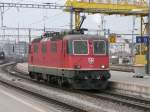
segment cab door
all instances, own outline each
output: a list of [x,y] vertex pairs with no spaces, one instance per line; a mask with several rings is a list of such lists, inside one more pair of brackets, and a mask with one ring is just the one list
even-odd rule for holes
[[64,40],[63,42],[62,40],[62,68],[65,69],[67,67],[68,63],[68,48],[67,50],[68,46],[68,41]]
[[65,43],[62,39],[60,42],[59,40],[58,49],[58,56],[57,54],[58,58],[58,69],[59,67],[58,71],[58,75],[62,76],[63,74],[64,69],[65,55]]

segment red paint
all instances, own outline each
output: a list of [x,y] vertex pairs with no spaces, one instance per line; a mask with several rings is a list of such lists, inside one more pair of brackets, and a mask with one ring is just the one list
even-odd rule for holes
[[[34,65],[38,65],[50,67],[64,68],[70,68],[74,69],[75,67],[75,65],[79,65],[81,68],[79,69],[96,70],[104,70],[100,67],[104,65],[106,67],[103,69],[108,69],[109,67],[109,56],[107,55],[94,55],[93,52],[93,40],[89,39],[88,42],[89,50],[89,54],[87,55],[73,55],[67,54],[67,39],[62,40],[52,41],[50,39],[46,41],[44,41],[34,42],[34,40],[31,44],[31,48],[29,56],[29,64]],[[57,46],[57,53],[52,53],[51,50],[51,44],[52,42],[56,42]],[[46,45],[46,52],[47,53],[43,54],[41,48],[42,50],[42,44],[45,43]],[[34,53],[34,45],[37,44],[38,46],[38,54]],[[88,60],[89,58],[94,59],[94,60],[93,64],[89,64]],[[106,39],[105,41],[107,41]]]

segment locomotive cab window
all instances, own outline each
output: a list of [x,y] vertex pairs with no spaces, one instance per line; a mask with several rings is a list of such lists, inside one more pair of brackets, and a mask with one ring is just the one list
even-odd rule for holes
[[88,54],[88,43],[87,45],[88,41],[80,40],[74,40],[73,43],[73,53],[79,55],[84,55]]
[[106,42],[104,40],[96,41],[97,40],[93,41],[93,44],[94,48],[93,46],[94,50],[94,54],[106,54]]
[[73,50],[72,43],[74,42],[70,41],[67,41],[67,53],[69,54],[73,54]]
[[34,44],[34,53],[38,53],[38,45],[36,44]]
[[45,55],[46,51],[46,43],[43,43],[42,46],[42,53],[44,53]]
[[51,45],[51,51],[52,53],[56,53],[57,51],[57,46],[56,42],[52,42]]

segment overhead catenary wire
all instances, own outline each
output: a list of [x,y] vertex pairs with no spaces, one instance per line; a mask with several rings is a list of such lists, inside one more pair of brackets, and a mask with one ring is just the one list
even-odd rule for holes
[[34,25],[35,24],[39,24],[43,22],[44,20],[45,22],[49,21],[53,22],[59,19],[60,18],[55,19],[57,18],[53,18],[57,16],[57,17],[62,16],[63,13],[61,12],[59,13],[58,13],[54,15],[50,16],[52,18],[47,17],[46,19],[44,18],[42,18],[42,19],[35,22],[29,24],[28,26]]
[[59,1],[60,4],[60,1],[66,1],[64,0],[59,0],[55,1],[56,5]]

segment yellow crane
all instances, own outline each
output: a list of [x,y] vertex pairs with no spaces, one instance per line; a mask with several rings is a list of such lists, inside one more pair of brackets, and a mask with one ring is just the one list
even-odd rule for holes
[[138,16],[143,17],[148,15],[148,4],[146,0],[67,0],[65,4],[66,8],[65,11],[66,11],[70,12],[72,9],[75,14],[75,28],[78,29],[80,28],[81,19],[80,18],[80,13],[88,13],[93,14],[98,13],[111,15],[115,14],[119,15],[123,15],[127,16],[130,15],[134,15]]

